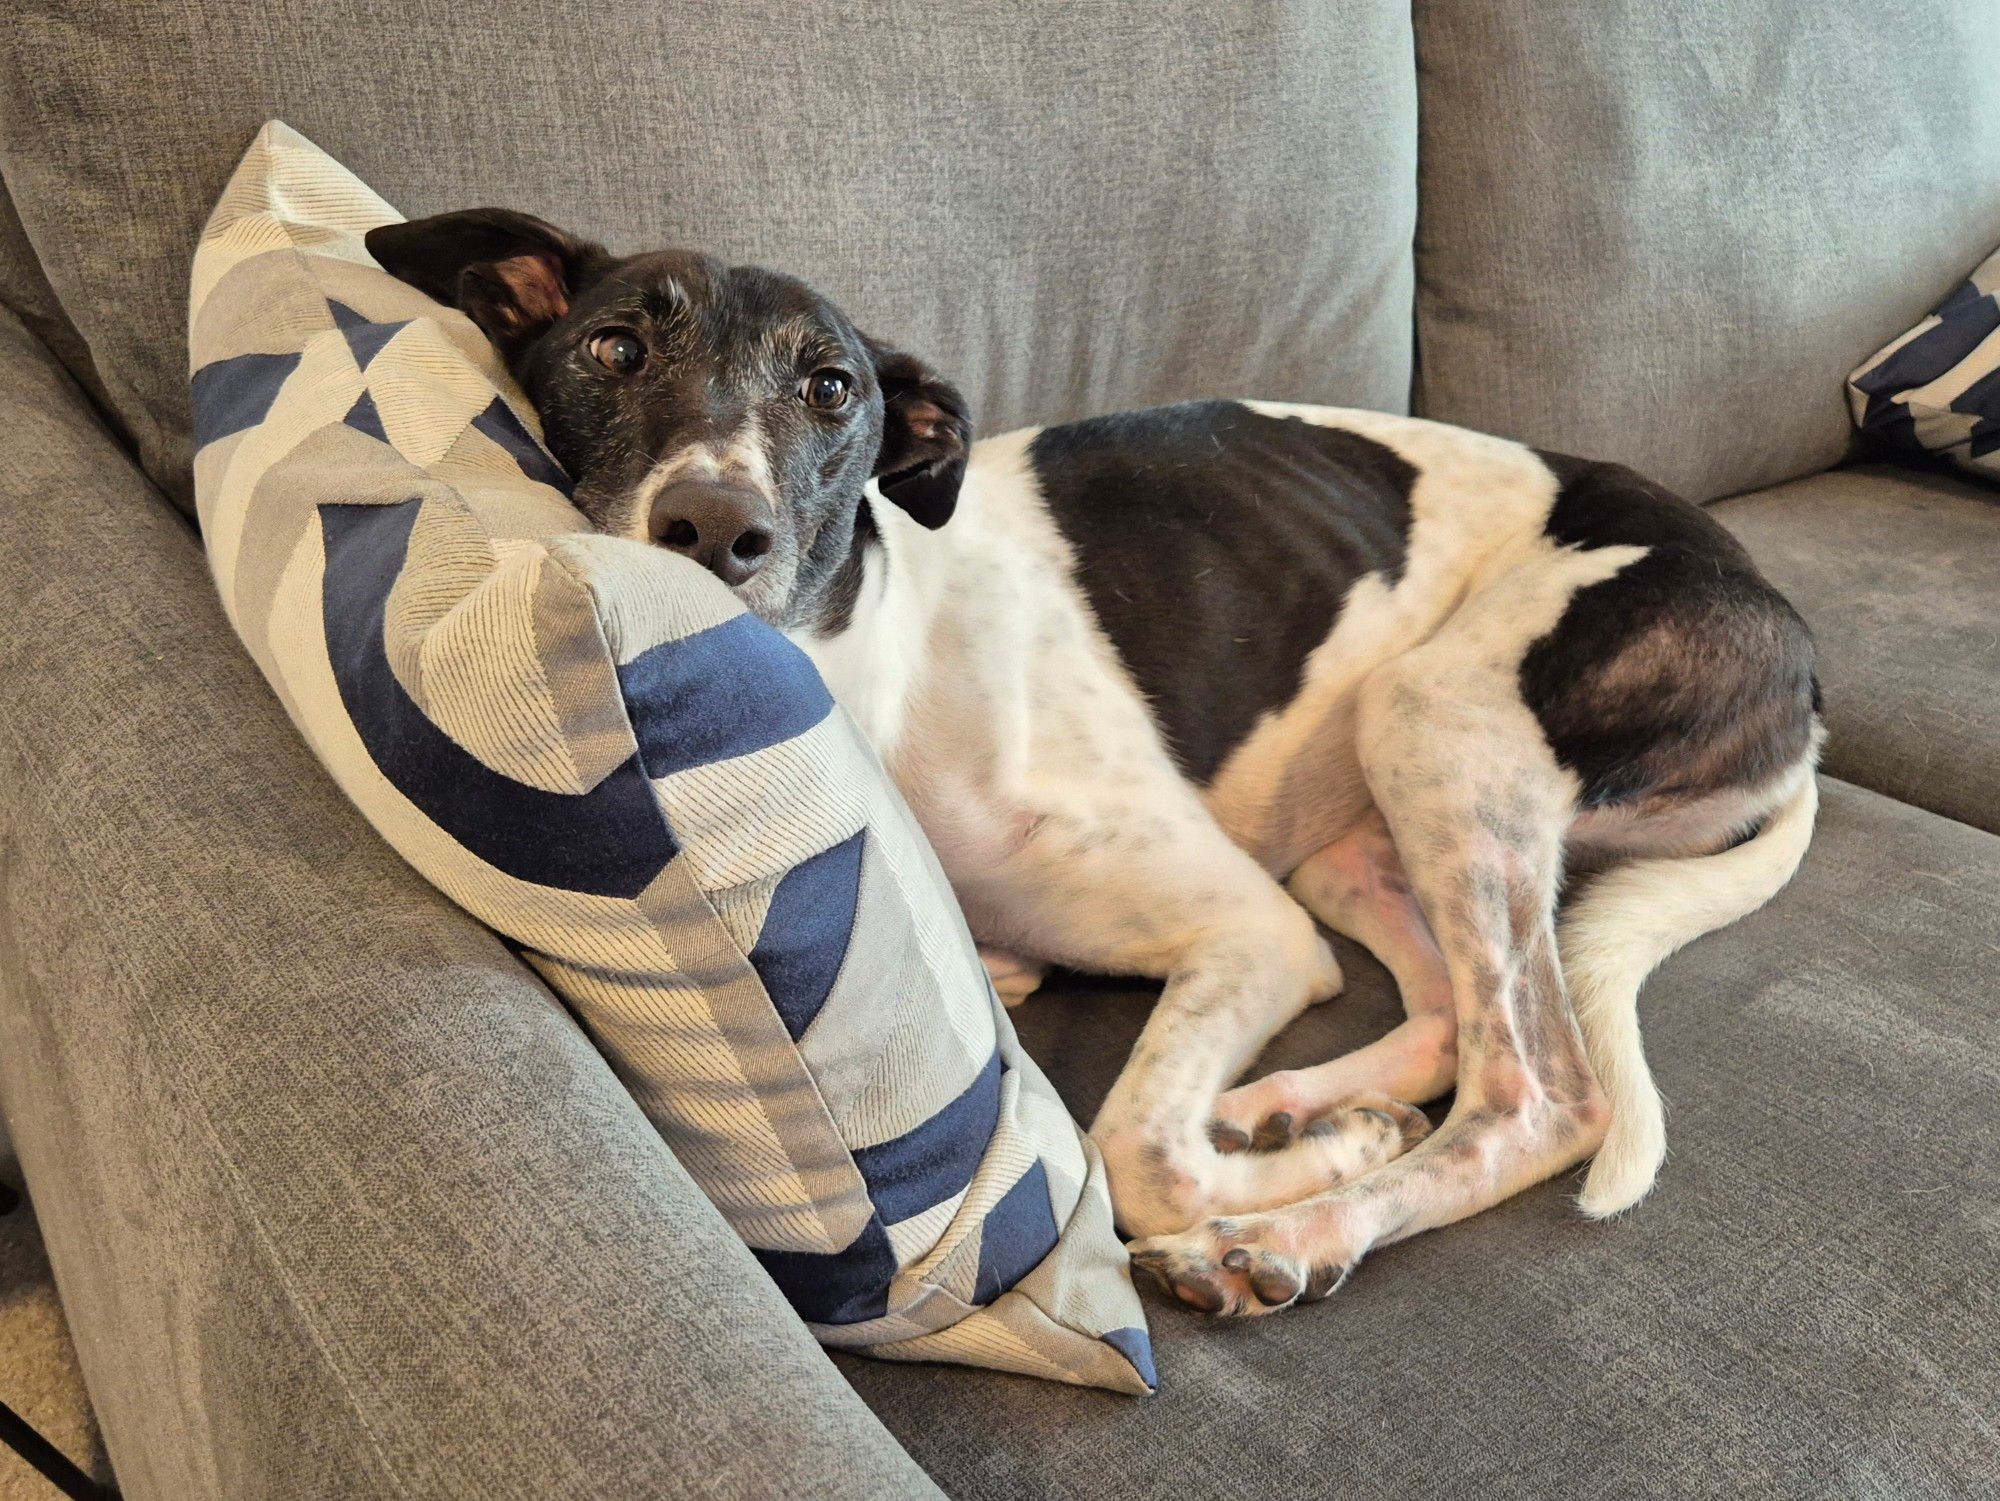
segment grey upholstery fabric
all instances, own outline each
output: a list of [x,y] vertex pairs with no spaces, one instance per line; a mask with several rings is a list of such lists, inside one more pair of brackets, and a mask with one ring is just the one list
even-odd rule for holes
[[[2000,1258],[2000,1189],[1991,1152],[2000,1112],[1992,955],[2000,939],[2000,839],[1831,781],[1816,843],[1794,884],[1764,911],[1695,945],[1667,964],[1643,998],[1651,1055],[1669,1104],[1673,1151],[1656,1194],[1621,1223],[1590,1225],[1567,1204],[1575,1181],[1548,1184],[1478,1218],[1379,1252],[1326,1304],[1228,1325],[1153,1300],[1162,1390],[1140,1407],[987,1375],[949,1381],[843,1359],[849,1377],[957,1501],[1051,1498],[1438,1497],[1896,1498],[1988,1495],[2000,1458],[1990,1417],[2000,1366],[1988,1269]],[[1072,985],[1016,1010],[1023,1037],[1082,1116],[1101,1096],[1143,1018],[1147,997]],[[1267,1054],[1268,1066],[1307,1064],[1380,1033],[1395,1015],[1387,977],[1345,944],[1349,994],[1304,1016]]]
[[120,1482],[128,1497],[410,1497],[927,1494],[924,1478],[838,1378],[748,1253],[697,1191],[579,1030],[504,948],[403,867],[321,774],[223,623],[192,536],[90,416],[79,393],[12,319],[0,319],[0,386],[8,391],[8,458],[0,501],[0,700],[0,1087]]
[[1696,500],[1784,481],[1839,460],[1849,437],[1841,382],[1856,365],[1920,318],[2000,241],[2000,9],[1989,0],[1905,0],[1867,7],[1791,0],[1416,0],[1422,98],[1418,407],[1426,414],[1566,451],[1625,461]]
[[1416,130],[1408,7],[1391,0],[1351,0],[1282,12],[1188,0],[1082,9],[1064,0],[888,0],[868,7],[517,0],[482,10],[315,3],[132,6],[123,0],[23,0],[0,33],[0,165],[30,239],[154,475],[185,503],[187,400],[184,342],[188,263],[198,231],[237,158],[266,117],[282,116],[410,215],[491,202],[529,209],[629,250],[678,241],[812,278],[871,331],[932,357],[965,384],[984,430],[1200,394],[1242,393],[1403,409],[1408,393]]
[[1829,736],[1823,765],[1837,775],[1993,832],[2000,832],[2000,491],[1967,479],[1883,465],[1833,472],[1714,506],[1713,513],[1734,531],[1811,624],[1818,642]]

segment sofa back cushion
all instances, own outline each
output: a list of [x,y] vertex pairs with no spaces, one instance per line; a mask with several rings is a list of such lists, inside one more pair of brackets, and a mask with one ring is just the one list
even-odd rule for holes
[[1419,0],[1415,7],[1422,107],[1418,406],[1425,414],[1559,449],[1627,462],[1695,499],[1779,482],[1838,462],[1850,441],[1842,382],[1861,360],[1917,321],[2000,239],[2000,11],[1991,0],[1904,0],[1881,6],[1827,5],[1815,0]]
[[411,216],[487,204],[520,207],[625,251],[677,243],[794,272],[817,284],[874,334],[938,362],[971,396],[982,431],[1201,394],[1234,393],[1401,408],[1407,403],[1415,152],[1414,69],[1406,4],[1368,0],[1274,9],[1174,0],[802,6],[787,0],[676,6],[649,0],[512,0],[474,9],[373,0],[222,0],[206,5],[134,6],[123,0],[23,0],[0,31],[0,168],[29,237],[153,475],[185,501],[190,448],[184,329],[188,264],[202,224],[249,137],[273,115],[299,127]]

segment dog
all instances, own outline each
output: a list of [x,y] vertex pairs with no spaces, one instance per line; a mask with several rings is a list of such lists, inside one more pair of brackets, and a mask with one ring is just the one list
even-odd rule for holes
[[[1704,512],[1630,472],[1407,416],[1245,400],[1201,401],[973,441],[966,400],[928,364],[871,338],[799,280],[678,250],[622,258],[531,216],[489,208],[382,227],[366,243],[385,269],[473,319],[522,386],[594,527],[691,556],[808,654],[875,748],[935,846],[1004,999],[1019,1001],[1052,965],[1163,980],[1162,995],[1092,1128],[1134,1259],[1182,1301],[1213,1314],[1258,1314],[1326,1297],[1372,1248],[1457,1220],[1591,1158],[1579,1205],[1593,1217],[1623,1212],[1651,1190],[1665,1151],[1662,1110],[1641,1046],[1635,999],[1644,977],[1673,949],[1766,903],[1794,873],[1813,831],[1821,709],[1809,631],[1731,537]],[[1229,1086],[1283,1026],[1343,984],[1321,924],[1367,947],[1397,980],[1407,1017],[1379,1041],[1317,1066]],[[1457,1090],[1436,1131],[1418,1107]]]

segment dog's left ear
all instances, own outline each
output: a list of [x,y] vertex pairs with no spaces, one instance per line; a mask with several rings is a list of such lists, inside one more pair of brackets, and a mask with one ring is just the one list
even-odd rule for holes
[[868,341],[884,403],[884,429],[881,449],[874,470],[881,493],[928,529],[941,528],[954,512],[973,436],[968,404],[962,394],[921,360]]
[[472,318],[511,365],[549,326],[567,313],[572,296],[611,260],[604,249],[529,214],[489,207],[378,227],[363,237],[369,253],[391,274]]

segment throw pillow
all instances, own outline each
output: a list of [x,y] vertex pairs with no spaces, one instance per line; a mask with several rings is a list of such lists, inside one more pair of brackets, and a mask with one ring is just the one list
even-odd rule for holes
[[378,268],[361,236],[396,213],[302,136],[273,121],[255,139],[208,224],[192,269],[191,337],[198,503],[211,566],[231,621],[321,761],[377,829],[440,890],[518,944],[580,1020],[688,1169],[824,1343],[894,1358],[958,1361],[1142,1394],[1155,1383],[1149,1345],[1096,1152],[1016,1039],[926,840],[856,729],[801,653],[700,568],[663,550],[588,532],[520,394],[475,326]]

